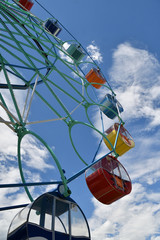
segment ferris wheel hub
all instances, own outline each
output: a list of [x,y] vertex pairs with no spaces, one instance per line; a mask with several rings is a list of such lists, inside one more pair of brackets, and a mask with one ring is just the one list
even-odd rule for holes
[[71,192],[71,191],[67,186],[67,190],[63,184],[59,184],[58,188],[58,192],[60,196],[65,197],[66,197],[70,196]]

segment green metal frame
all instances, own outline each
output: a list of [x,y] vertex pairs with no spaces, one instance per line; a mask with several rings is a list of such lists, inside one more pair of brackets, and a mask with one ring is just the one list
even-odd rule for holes
[[[74,60],[65,50],[63,46],[66,42],[80,44],[71,34],[70,37],[74,39],[62,40],[52,35],[44,29],[42,20],[30,13],[25,11],[9,1],[5,1],[0,0],[0,41],[2,52],[6,52],[6,56],[0,54],[0,69],[3,73],[7,83],[0,83],[0,89],[8,89],[15,108],[15,113],[13,114],[8,108],[2,94],[0,92],[0,106],[4,108],[11,122],[1,119],[0,120],[9,126],[13,131],[17,133],[18,139],[18,161],[20,173],[23,184],[22,184],[30,200],[33,201],[33,200],[24,177],[21,159],[21,141],[25,135],[30,134],[37,138],[47,149],[50,153],[58,168],[65,191],[64,192],[65,197],[69,195],[70,191],[67,185],[70,182],[85,171],[90,166],[80,155],[74,144],[71,133],[73,127],[78,124],[84,125],[92,129],[98,133],[110,143],[112,150],[116,155],[115,149],[117,138],[114,147],[104,134],[96,128],[93,125],[89,117],[88,108],[95,105],[99,107],[100,106],[95,100],[91,99],[88,93],[88,87],[92,88],[86,79],[81,66],[85,64],[88,66],[100,68],[98,66],[88,54],[90,61],[88,59],[80,62]],[[61,120],[68,127],[70,140],[74,150],[80,159],[86,166],[85,168],[78,173],[67,180],[65,176],[58,160],[51,148],[48,145],[39,135],[27,129],[27,124],[32,124],[37,122],[28,122],[24,121],[15,96],[15,89],[25,90],[26,89],[31,89],[37,98],[45,104],[54,114],[58,118],[54,120]],[[52,96],[54,100],[59,106],[59,108],[64,112],[64,116],[52,105],[45,98],[36,86],[42,83]],[[70,98],[77,106],[71,113],[55,92],[54,88],[62,92],[66,96]],[[89,123],[85,123],[74,119],[72,113],[79,107],[83,109],[87,117]],[[72,89],[72,93],[65,90],[61,84],[58,85],[51,77],[53,73],[64,81]],[[21,83],[17,84],[11,81],[10,76],[18,78]],[[115,94],[107,81],[106,89],[115,95]],[[29,72],[27,80],[22,74],[20,70]],[[62,64],[67,70],[66,72],[62,72],[60,68]],[[18,63],[11,63],[9,56]],[[70,60],[62,57],[62,53],[70,59]],[[121,123],[123,123],[121,117],[117,115]],[[72,77],[71,72],[76,76],[77,77]],[[35,82],[35,78],[39,78],[37,82]]]
[[[20,173],[23,184],[27,183],[26,182],[24,176],[22,167],[21,154],[21,142],[24,136],[28,134],[30,134],[37,138],[47,149],[49,151],[57,166],[61,176],[62,182],[64,186],[65,191],[64,192],[64,196],[66,197],[71,194],[69,194],[69,190],[67,186],[67,181],[65,177],[62,169],[59,162],[51,148],[48,145],[42,138],[35,133],[24,128],[18,128],[17,132],[18,138],[18,161]],[[27,186],[24,186],[26,192],[30,200],[33,201],[33,199],[29,191]]]

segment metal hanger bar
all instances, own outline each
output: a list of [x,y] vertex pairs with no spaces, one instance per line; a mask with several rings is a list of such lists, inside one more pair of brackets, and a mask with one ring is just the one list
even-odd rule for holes
[[0,211],[13,210],[11,209],[23,208],[27,206],[29,204],[24,204],[20,205],[17,205],[5,207],[0,208]]

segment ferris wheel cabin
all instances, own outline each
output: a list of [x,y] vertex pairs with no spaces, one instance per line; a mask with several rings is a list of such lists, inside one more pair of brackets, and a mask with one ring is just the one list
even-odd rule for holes
[[101,88],[104,83],[105,85],[106,81],[106,80],[102,75],[99,69],[94,68],[92,69],[88,72],[86,76],[85,76],[89,83],[90,81],[91,85],[97,89]]
[[[120,156],[122,155],[131,149],[135,146],[134,140],[133,139],[129,133],[123,126],[124,125],[120,125],[120,128],[118,137],[116,147],[116,153]],[[116,138],[119,126],[119,123],[115,123],[115,124],[110,127],[110,128],[105,131],[105,134],[107,138],[111,143],[113,145],[114,145]],[[109,142],[104,138],[104,141],[106,145],[109,149],[110,150],[112,150],[112,148]]]
[[116,158],[113,157],[108,155],[100,160],[98,163],[96,163],[86,171],[85,175],[86,179],[86,182],[90,191],[97,200],[104,204],[110,204],[130,193],[132,188],[131,181],[129,176],[125,169]]
[[42,195],[38,198],[32,203],[20,211],[15,217],[10,225],[8,233],[7,240],[91,240],[89,227],[86,219],[82,211],[79,207],[70,197],[63,199],[59,197],[58,193],[53,192],[51,193],[46,193]]
[[84,51],[83,50],[80,46],[81,45],[76,44],[72,44],[67,48],[66,52],[75,60],[73,61],[80,62],[82,60],[85,55]]
[[26,10],[30,11],[33,6],[33,4],[34,4],[32,0],[19,0],[18,3],[19,6],[25,10]]
[[45,29],[53,35],[56,36],[61,32],[61,29],[58,23],[56,23],[58,22],[52,19],[47,19],[45,23],[44,24]]
[[109,94],[106,94],[106,95],[100,103],[101,104],[100,109],[108,118],[113,119],[120,113],[123,112],[123,108],[121,104],[119,103],[115,97]]

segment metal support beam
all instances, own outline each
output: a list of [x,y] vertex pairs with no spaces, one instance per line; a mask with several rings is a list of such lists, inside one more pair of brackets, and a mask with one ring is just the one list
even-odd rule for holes
[[21,204],[23,205],[18,205],[5,207],[0,208],[0,211],[13,210],[13,209],[22,208],[26,207],[28,204]]
[[113,150],[111,151],[99,159],[93,162],[89,165],[74,175],[68,179],[67,178],[67,183],[69,183],[84,173],[86,173],[84,172],[95,164],[97,163],[102,159],[112,153],[113,153]]
[[60,184],[62,184],[62,181],[56,181],[52,182],[39,182],[29,183],[25,183],[11,184],[0,184],[0,188],[9,188],[18,187],[33,186],[49,185]]

